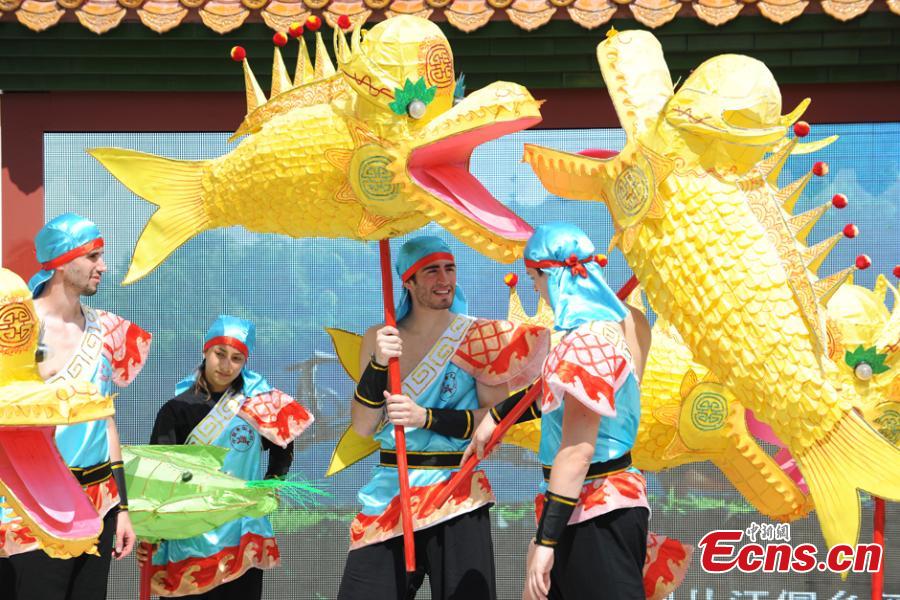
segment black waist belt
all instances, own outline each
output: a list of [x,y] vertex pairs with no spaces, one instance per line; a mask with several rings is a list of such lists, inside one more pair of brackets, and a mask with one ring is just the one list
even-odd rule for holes
[[[590,480],[605,477],[614,473],[622,471],[630,467],[632,463],[630,453],[626,453],[622,457],[608,461],[604,461],[592,463],[589,468],[585,480]],[[549,482],[551,471],[551,466],[547,465],[542,465],[544,480]]]
[[[407,457],[408,467],[420,469],[440,469],[455,468],[459,467],[464,452],[415,452],[407,451]],[[380,453],[380,466],[397,467],[397,455],[395,451],[382,450]]]
[[70,467],[69,469],[78,481],[81,486],[85,487],[98,484],[103,482],[110,478],[112,474],[110,461],[105,462],[88,468]]

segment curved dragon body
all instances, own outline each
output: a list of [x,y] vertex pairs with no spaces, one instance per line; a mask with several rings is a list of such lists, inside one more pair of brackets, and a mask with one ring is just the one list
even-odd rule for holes
[[675,92],[658,42],[649,33],[633,31],[614,35],[598,46],[598,60],[628,139],[624,149],[612,159],[595,159],[527,145],[524,156],[550,192],[564,197],[606,202],[618,231],[614,240],[643,285],[652,308],[677,330],[694,359],[777,436],[793,455],[809,488],[827,544],[856,543],[860,518],[858,488],[892,500],[900,499],[900,470],[883,471],[879,465],[897,464],[900,452],[875,432],[855,409],[860,401],[854,388],[842,385],[835,363],[839,335],[821,305],[850,272],[819,280],[807,269],[809,250],[801,243],[818,213],[791,216],[789,212],[809,177],[777,189],[777,175],[789,154],[805,151],[784,137],[807,104],[782,117],[780,92],[770,72],[758,61],[737,55],[718,56],[700,65]]

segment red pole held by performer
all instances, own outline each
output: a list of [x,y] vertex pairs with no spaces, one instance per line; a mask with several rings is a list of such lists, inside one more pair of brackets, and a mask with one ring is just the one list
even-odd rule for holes
[[[400,497],[401,513],[406,571],[411,574],[416,569],[414,535],[411,510],[407,457],[406,451],[405,429],[401,426],[394,427]],[[396,321],[391,270],[391,255],[389,239],[382,239],[379,243],[385,322],[387,326],[396,327]],[[389,359],[389,390],[391,394],[401,394],[402,386],[399,363],[395,356]]]
[[[485,456],[489,454],[495,446],[499,444],[506,432],[537,398],[537,395],[542,388],[537,382],[518,402],[512,410],[498,424],[486,445],[484,451]],[[447,485],[434,499],[434,505],[437,510],[445,503],[466,477],[472,473],[480,461],[475,454],[472,454],[450,480]],[[632,293],[639,283],[636,276],[632,276],[617,293],[617,297],[622,300]]]
[[152,572],[151,570],[152,558],[154,550],[154,545],[140,542],[140,544],[144,545],[148,552],[147,560],[140,565],[140,583],[139,596],[140,600],[151,600],[151,578]]
[[[491,437],[484,447],[484,455],[487,456],[500,442],[507,431],[537,398],[538,394],[542,388],[536,382],[508,414],[498,424]],[[466,479],[474,470],[479,462],[478,457],[472,453],[458,472],[454,474],[448,483],[435,498],[434,505],[437,509],[442,507],[462,481]]]
[[872,575],[872,600],[882,600],[883,596],[884,578],[884,566],[885,562],[884,555],[885,507],[885,499],[875,497],[874,501],[873,542],[882,547],[882,559],[878,569]]

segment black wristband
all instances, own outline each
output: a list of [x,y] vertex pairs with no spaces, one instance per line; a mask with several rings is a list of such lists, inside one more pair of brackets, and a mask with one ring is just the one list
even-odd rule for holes
[[[489,411],[495,423],[499,423],[505,416],[511,412],[525,394],[530,390],[532,385],[519,391],[498,403]],[[517,419],[516,423],[521,423],[541,418],[541,411],[536,401],[532,402],[528,409]]]
[[428,408],[426,411],[426,420],[424,428],[446,436],[463,439],[467,439],[471,438],[474,428],[474,416],[472,410],[460,410],[448,409]]
[[388,368],[377,364],[371,359],[362,374],[354,393],[354,400],[368,408],[377,409],[382,408],[386,402],[383,396],[383,392],[387,389],[388,383]]
[[111,468],[112,476],[116,484],[120,501],[119,506],[119,510],[128,511],[128,501],[125,478],[124,466],[122,461],[115,461],[110,464]]
[[558,543],[578,502],[578,498],[571,498],[555,494],[549,490],[545,493],[545,502],[535,537],[535,544],[544,546],[553,547]]

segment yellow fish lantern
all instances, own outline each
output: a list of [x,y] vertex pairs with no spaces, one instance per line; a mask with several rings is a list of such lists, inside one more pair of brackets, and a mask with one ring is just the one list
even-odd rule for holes
[[112,398],[100,394],[94,385],[84,382],[45,383],[40,377],[35,361],[40,329],[30,292],[22,279],[11,271],[0,268],[0,554],[17,552],[17,548],[31,549],[34,539],[45,553],[55,558],[68,558],[87,553],[96,554],[97,540],[102,528],[102,521],[90,500],[61,458],[54,441],[54,427],[105,418],[114,414]]
[[[858,285],[845,285],[836,291],[827,304],[828,315],[834,320],[840,330],[843,358],[836,361],[845,386],[853,388],[861,400],[859,407],[868,422],[893,444],[900,445],[900,295],[884,276],[880,274],[873,291]],[[892,291],[894,299],[894,310],[890,313],[885,305],[887,288]]]
[[745,407],[730,390],[710,376],[708,369],[696,363],[677,332],[662,319],[658,319],[652,331],[652,343],[641,383],[641,421],[632,455],[635,466],[641,469],[659,471],[687,464],[705,461],[711,461],[755,509],[773,520],[790,521],[806,516],[812,508],[805,491],[795,478],[796,474],[765,451],[748,427]]
[[302,237],[322,237],[379,240],[402,235],[434,221],[451,231],[457,238],[490,258],[508,262],[519,256],[532,228],[493,197],[468,171],[468,159],[479,144],[540,122],[539,103],[520,85],[499,81],[454,101],[455,78],[451,48],[441,29],[426,19],[400,15],[377,24],[368,33],[354,29],[349,44],[340,28],[335,33],[337,70],[329,58],[320,34],[316,34],[315,66],[302,40],[295,79],[288,78],[278,47],[275,51],[272,95],[266,100],[241,50],[233,54],[244,66],[248,111],[235,136],[247,135],[235,149],[216,159],[203,161],[179,161],[123,149],[97,148],[89,152],[133,193],[159,206],[139,238],[125,284],[147,275],[178,247],[201,231],[239,224],[252,231]]
[[610,159],[597,159],[526,145],[525,157],[548,190],[563,197],[606,202],[618,232],[615,240],[643,286],[653,309],[677,330],[695,360],[774,433],[795,458],[809,489],[827,544],[856,544],[860,522],[859,488],[886,499],[900,499],[900,470],[883,470],[884,464],[898,464],[900,451],[872,429],[854,409],[860,401],[856,389],[843,385],[835,364],[835,325],[828,322],[823,303],[850,273],[818,279],[807,268],[806,234],[824,207],[797,216],[790,213],[809,176],[779,188],[776,180],[788,155],[813,151],[832,140],[802,146],[786,136],[808,102],[787,116],[780,115],[780,94],[775,80],[763,64],[746,56],[717,56],[703,63],[675,91],[658,41],[649,32],[631,31],[616,34],[598,45],[597,57],[628,141],[620,153]]

